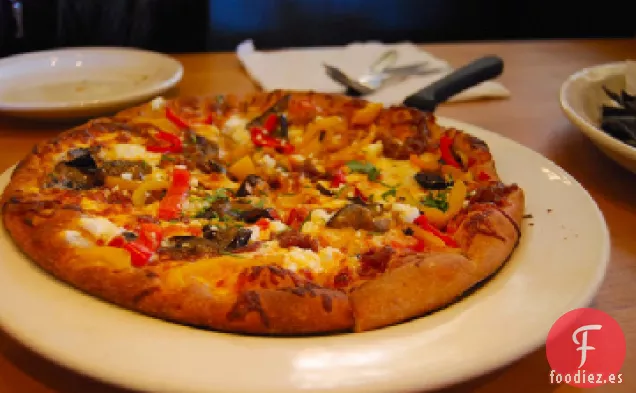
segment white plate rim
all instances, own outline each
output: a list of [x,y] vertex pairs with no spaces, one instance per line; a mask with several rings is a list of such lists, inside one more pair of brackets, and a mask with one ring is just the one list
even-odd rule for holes
[[[201,385],[184,386],[171,384],[164,380],[158,381],[148,377],[136,375],[128,370],[109,370],[94,364],[87,366],[82,358],[68,353],[66,349],[47,340],[29,335],[22,327],[15,324],[0,313],[0,323],[9,334],[44,356],[58,363],[99,380],[138,390],[167,392],[177,390],[191,392],[213,391]],[[288,391],[330,391],[369,392],[426,390],[440,388],[481,375],[509,364],[543,345],[550,326],[543,326],[541,331],[534,332],[532,337],[528,337],[513,350],[503,351],[504,355],[492,356],[479,364],[462,365],[461,373],[450,373],[441,378],[426,381],[412,377],[407,381],[393,380],[370,384],[351,386],[334,386],[330,388],[312,389],[295,386],[293,390],[290,385]],[[550,166],[577,188],[577,192],[588,202],[588,206],[594,214],[600,235],[599,257],[594,266],[594,276],[585,283],[585,290],[577,294],[577,298],[561,306],[563,313],[572,309],[589,305],[604,279],[610,256],[610,245],[609,232],[602,213],[589,193],[573,178],[558,166],[532,150],[500,135],[495,134],[480,127],[454,120],[440,117],[440,122],[446,125],[453,126],[482,137],[487,141],[497,139],[506,144],[513,144]],[[258,384],[250,389],[231,389],[232,391],[251,392],[275,392],[262,379]],[[6,307],[0,295],[0,310]],[[116,313],[125,312],[114,307]],[[227,386],[223,386],[221,391],[227,391]],[[139,316],[130,315],[134,318],[147,318]],[[191,337],[200,333],[190,332]],[[469,297],[462,302],[471,302]],[[435,315],[422,319],[433,318]],[[226,335],[217,333],[220,337]]]
[[0,68],[17,61],[59,54],[82,53],[97,53],[102,54],[126,52],[135,55],[141,55],[154,58],[171,66],[174,70],[171,77],[153,84],[141,90],[121,95],[117,98],[85,101],[81,104],[64,102],[37,102],[13,103],[0,101],[0,111],[8,111],[16,113],[38,111],[52,111],[76,109],[81,110],[89,110],[107,106],[115,106],[151,97],[161,93],[175,86],[182,80],[184,72],[183,66],[179,61],[172,57],[162,53],[146,50],[127,47],[97,47],[87,46],[85,47],[73,47],[16,54],[0,59]]

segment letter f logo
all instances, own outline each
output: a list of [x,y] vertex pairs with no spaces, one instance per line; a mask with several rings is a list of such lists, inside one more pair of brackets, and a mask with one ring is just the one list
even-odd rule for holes
[[[588,339],[588,331],[593,330],[600,330],[602,327],[602,325],[598,324],[596,325],[585,325],[580,327],[573,332],[572,339],[575,344],[580,345],[576,350],[581,352],[581,361],[578,367],[579,369],[585,364],[586,360],[586,355],[588,350],[595,350],[596,348],[587,345]],[[581,333],[582,338],[580,343],[577,338],[577,334]]]

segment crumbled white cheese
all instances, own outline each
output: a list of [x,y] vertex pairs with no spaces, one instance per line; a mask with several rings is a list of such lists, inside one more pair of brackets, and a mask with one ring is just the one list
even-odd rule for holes
[[381,141],[375,142],[377,143],[367,145],[367,146],[362,149],[365,154],[366,158],[366,159],[371,161],[378,157],[379,157],[382,152],[383,148],[383,145]]
[[80,232],[72,230],[67,230],[63,232],[67,242],[73,246],[78,247],[90,247],[92,244],[88,239],[84,238]]
[[302,163],[305,159],[306,158],[302,155],[298,154],[294,154],[290,156],[290,159],[298,163]]
[[260,229],[258,226],[254,225],[255,226],[249,226],[246,228],[252,230],[250,240],[254,241],[258,241],[260,238]]
[[101,239],[107,241],[120,234],[124,229],[118,226],[113,223],[108,219],[104,217],[80,217],[79,222],[80,226],[90,233],[96,238]]
[[129,161],[136,160],[141,160],[145,161],[151,165],[158,165],[161,160],[161,154],[159,153],[148,152],[144,146],[133,144],[115,144],[109,149],[105,150],[103,154],[105,159],[110,160],[125,160]]
[[398,203],[394,203],[392,206],[392,210],[398,213],[399,216],[404,222],[411,223],[420,215],[419,208],[406,204]]
[[261,161],[264,166],[270,169],[273,169],[276,165],[276,161],[270,156],[266,154],[262,157]]
[[322,209],[316,209],[312,211],[311,216],[311,221],[317,224],[323,224],[323,225],[330,220],[333,215]]
[[151,105],[153,111],[154,109],[154,111],[162,109],[165,105],[166,102],[164,98],[160,96],[159,96],[152,100]]
[[304,223],[302,227],[301,232],[309,234],[314,234],[319,232],[321,227],[317,225],[311,221],[308,221]]
[[247,119],[242,118],[236,115],[233,115],[227,119],[224,125],[222,132],[227,135],[233,134],[236,130],[240,129],[244,130],[248,122]]
[[245,129],[236,129],[232,134],[232,139],[237,143],[243,145],[251,143],[251,136],[250,132]]
[[194,177],[192,177],[190,181],[190,187],[195,188],[198,186],[198,179]]
[[269,228],[272,232],[277,233],[283,232],[284,231],[288,228],[285,224],[278,220],[273,220],[275,221],[270,221]]
[[183,165],[175,165],[174,167],[178,169],[185,170],[187,169],[187,166]]
[[127,180],[132,180],[133,176],[132,173],[126,172],[125,172],[120,175],[122,179]]
[[284,254],[283,263],[284,267],[293,271],[298,271],[299,269],[306,268],[316,272],[322,272],[323,269],[320,256],[313,251],[304,249],[297,247],[292,247]]
[[323,248],[319,250],[319,254],[322,261],[325,262],[332,262],[338,257],[342,256],[342,252],[338,249],[330,246]]

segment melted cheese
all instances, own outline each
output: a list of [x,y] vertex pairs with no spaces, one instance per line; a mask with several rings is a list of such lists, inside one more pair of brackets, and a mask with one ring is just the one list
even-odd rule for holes
[[124,160],[128,161],[141,160],[145,161],[151,165],[156,166],[160,163],[162,154],[158,153],[148,152],[144,146],[136,144],[115,144],[102,151],[103,158],[106,160]]
[[420,215],[419,208],[406,204],[398,203],[393,203],[391,207],[394,212],[397,212],[401,220],[407,223],[411,223]]
[[107,241],[120,234],[124,229],[119,227],[106,218],[104,217],[81,217],[79,220],[79,225],[97,239],[101,239]]
[[84,237],[80,232],[72,230],[67,230],[63,232],[63,236],[64,236],[66,241],[71,245],[75,247],[83,247],[81,248],[89,247],[94,244]]
[[290,247],[284,256],[283,261],[284,267],[292,271],[296,272],[302,269],[308,269],[314,272],[322,272],[323,268],[321,261],[320,256],[311,250],[304,249],[296,247]]

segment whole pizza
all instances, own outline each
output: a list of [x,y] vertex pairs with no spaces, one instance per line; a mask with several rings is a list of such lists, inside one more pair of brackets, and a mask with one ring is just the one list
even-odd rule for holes
[[455,302],[469,290],[495,273],[512,254],[519,240],[525,198],[521,187],[500,181],[488,146],[481,140],[460,130],[439,126],[433,114],[401,106],[387,107],[355,98],[309,92],[274,91],[241,97],[231,96],[191,97],[166,100],[159,98],[111,117],[95,119],[36,146],[17,166],[2,198],[4,224],[19,248],[47,272],[85,292],[128,309],[173,322],[229,332],[288,335],[325,332],[368,331],[422,316]]

